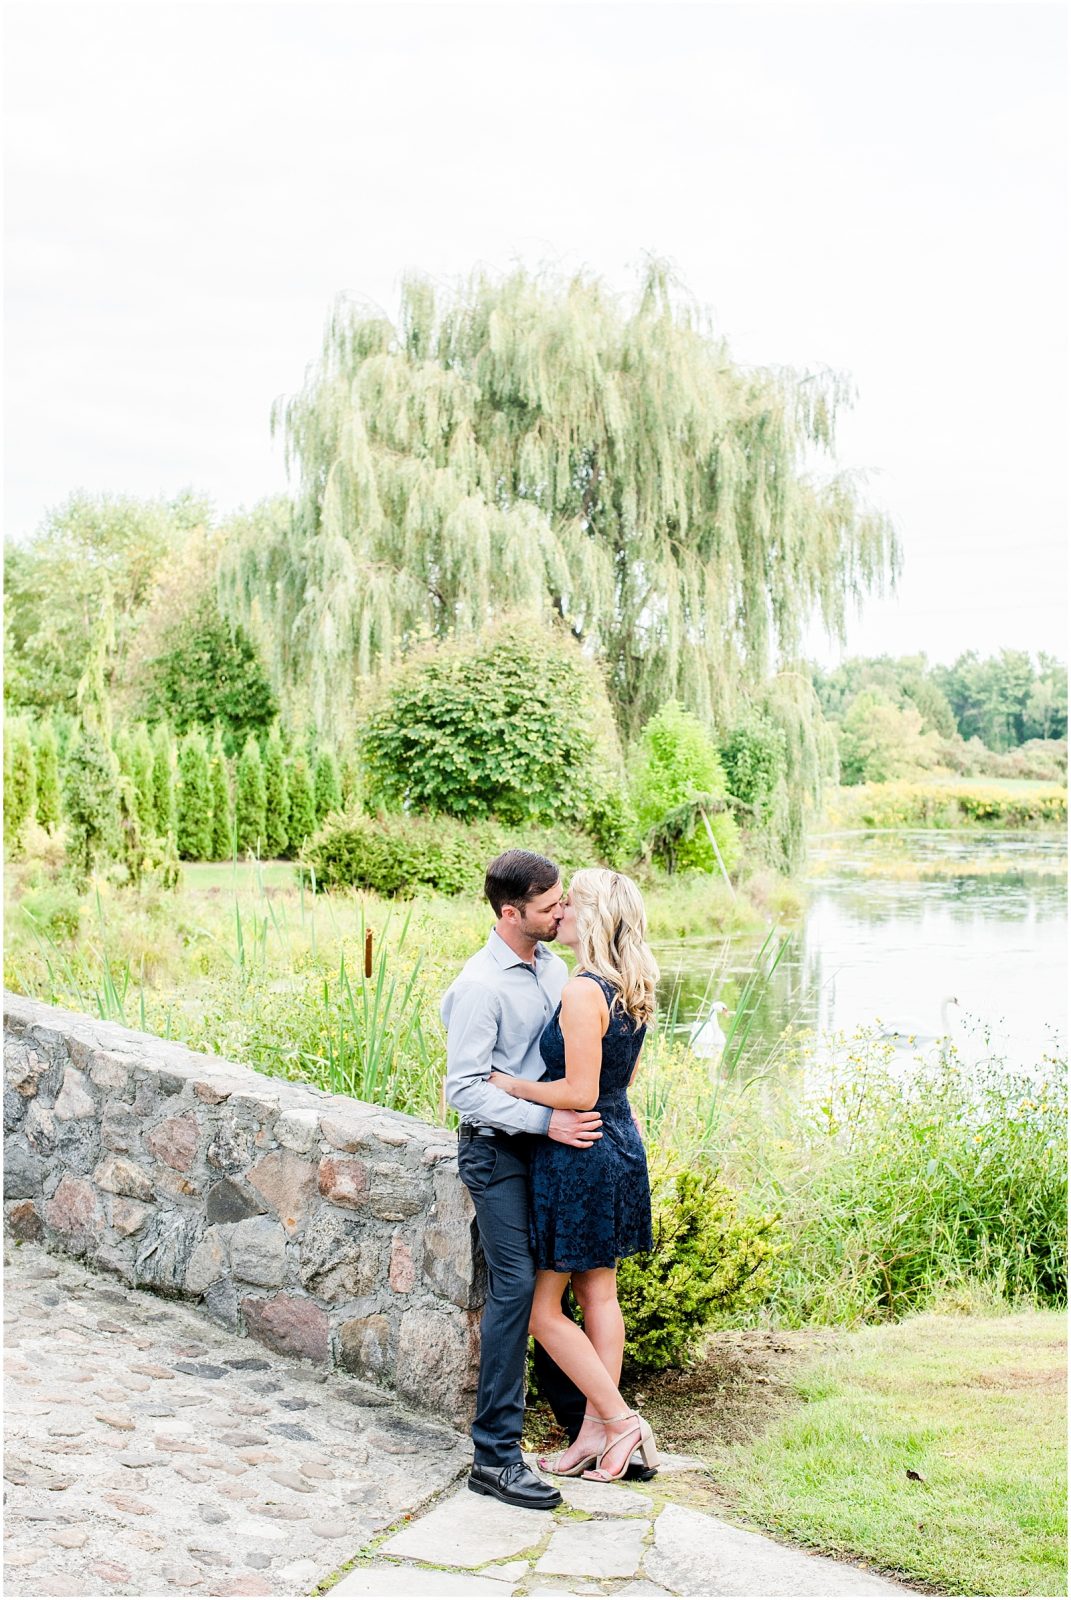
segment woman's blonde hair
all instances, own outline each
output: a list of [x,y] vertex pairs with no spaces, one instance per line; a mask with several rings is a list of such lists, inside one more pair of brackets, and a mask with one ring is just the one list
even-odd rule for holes
[[650,1023],[655,1012],[655,988],[660,971],[647,941],[647,920],[643,900],[635,883],[625,875],[602,868],[581,869],[572,877],[569,887],[570,900],[577,918],[578,966],[609,981],[616,991],[614,1002],[638,1023]]

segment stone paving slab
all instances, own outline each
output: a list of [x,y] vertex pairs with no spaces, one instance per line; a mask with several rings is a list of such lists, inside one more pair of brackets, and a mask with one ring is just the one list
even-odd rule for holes
[[554,1525],[553,1513],[527,1510],[506,1505],[492,1498],[476,1494],[463,1486],[428,1513],[381,1546],[381,1554],[410,1558],[443,1566],[471,1568],[507,1559],[544,1542]]
[[655,1522],[654,1549],[648,1552],[644,1565],[646,1574],[674,1594],[710,1596],[857,1596],[905,1594],[902,1586],[890,1580],[853,1566],[775,1543],[770,1539],[686,1507],[666,1505]]
[[392,1597],[425,1597],[452,1596],[460,1599],[507,1600],[513,1593],[513,1586],[507,1582],[495,1581],[465,1572],[453,1572],[410,1567],[400,1567],[378,1562],[351,1572],[329,1591],[332,1596],[367,1596],[374,1600],[388,1600]]
[[353,1556],[363,1544],[452,1484],[470,1457],[470,1443],[452,1430],[406,1414],[370,1388],[230,1335],[180,1303],[129,1288],[30,1244],[12,1249],[5,1277],[6,1538],[5,1589],[9,1595],[304,1595]]

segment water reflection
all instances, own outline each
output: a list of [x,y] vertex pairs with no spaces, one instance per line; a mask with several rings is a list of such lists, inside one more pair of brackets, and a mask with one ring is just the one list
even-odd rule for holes
[[[907,830],[832,834],[814,840],[806,915],[755,1007],[748,1048],[753,1063],[776,1065],[783,1031],[787,1026],[846,1032],[877,1021],[908,1050],[912,1036],[921,1044],[950,1031],[967,1053],[981,1053],[986,1029],[992,1049],[1006,1056],[1010,1066],[1032,1068],[1044,1052],[1066,1038],[1067,891],[1065,878],[1056,870],[1067,849],[1062,837],[1027,834],[942,833]],[[760,936],[731,942],[694,939],[659,945],[657,953],[663,968],[662,1003],[677,990],[679,1022],[691,1022],[713,998],[723,999],[733,1010],[762,940]]]

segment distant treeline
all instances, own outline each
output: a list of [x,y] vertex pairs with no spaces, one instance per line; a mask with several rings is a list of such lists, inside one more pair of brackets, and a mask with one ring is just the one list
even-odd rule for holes
[[1048,654],[1004,650],[989,657],[965,652],[952,666],[930,665],[923,654],[901,657],[852,658],[830,673],[813,666],[812,676],[823,712],[837,730],[842,783],[881,782],[928,770],[944,770],[964,775],[1056,779],[1066,776],[1068,712],[1067,668]]

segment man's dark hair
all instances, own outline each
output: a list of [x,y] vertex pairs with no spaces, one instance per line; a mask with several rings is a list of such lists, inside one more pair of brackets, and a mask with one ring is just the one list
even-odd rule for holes
[[522,910],[530,899],[553,888],[560,878],[559,868],[552,860],[536,853],[519,849],[511,849],[498,856],[487,868],[484,888],[485,894],[497,916],[501,915],[503,906],[508,904]]

